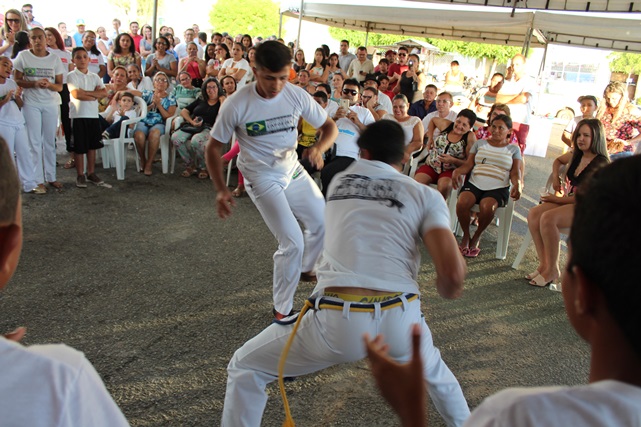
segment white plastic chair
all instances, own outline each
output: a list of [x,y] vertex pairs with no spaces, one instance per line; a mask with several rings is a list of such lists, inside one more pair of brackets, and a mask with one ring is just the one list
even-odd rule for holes
[[172,116],[167,119],[165,127],[165,132],[160,138],[160,145],[162,164],[162,168],[163,174],[167,174],[170,171],[173,175],[175,167],[176,152],[175,148],[171,142],[170,138],[172,129],[172,124],[173,120],[179,116],[179,112],[176,108],[176,113]]
[[[115,139],[103,140],[104,147],[102,150],[103,167],[110,167],[115,164],[117,180],[125,180],[126,154],[125,146],[128,144],[135,144],[133,136],[133,131],[129,129],[129,125],[134,124],[142,120],[147,114],[147,103],[141,98],[137,96],[134,99],[135,107],[139,114],[136,118],[123,121],[120,131],[119,137]],[[138,159],[136,155],[136,161],[138,165]]]

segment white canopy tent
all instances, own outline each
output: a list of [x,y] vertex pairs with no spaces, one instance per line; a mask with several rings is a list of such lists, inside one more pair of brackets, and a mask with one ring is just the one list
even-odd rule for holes
[[304,1],[293,7],[285,7],[282,13],[300,19],[299,8],[303,8],[302,19],[308,21],[331,26],[361,31],[405,35],[409,37],[427,37],[474,42],[521,46],[525,46],[529,43],[556,43],[634,52],[641,52],[641,14],[635,13],[620,14],[551,12],[499,7],[469,5],[435,2],[388,0],[375,3],[365,0],[319,0],[315,1]]
[[451,3],[483,6],[504,7],[512,9],[549,10],[565,11],[586,12],[641,12],[641,2],[636,2],[628,0],[412,0],[410,1],[425,2],[444,3],[451,4]]

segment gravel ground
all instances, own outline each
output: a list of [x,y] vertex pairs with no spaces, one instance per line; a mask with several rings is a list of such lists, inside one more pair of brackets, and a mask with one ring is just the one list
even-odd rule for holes
[[[0,330],[8,331],[21,324],[29,328],[25,344],[64,342],[84,352],[96,367],[132,426],[201,426],[218,424],[224,396],[227,364],[235,349],[270,323],[272,259],[276,244],[249,198],[239,199],[233,216],[223,222],[214,215],[214,194],[208,182],[161,174],[159,165],[151,178],[134,172],[132,152],[126,181],[115,181],[115,169],[97,171],[114,188],[75,188],[73,172],[57,169],[65,190],[44,195],[24,195],[23,204],[25,242],[21,262],[16,275],[0,299]],[[454,302],[440,299],[432,285],[434,273],[426,253],[420,276],[424,312],[445,361],[459,379],[472,409],[491,393],[509,386],[572,385],[587,382],[589,351],[567,323],[560,294],[528,286],[522,276],[536,265],[532,248],[517,271],[510,268],[526,229],[523,220],[551,170],[551,159],[559,155],[559,144],[553,142],[546,159],[527,157],[526,196],[517,204],[507,260],[495,260],[496,227],[491,226],[482,242],[482,255],[470,262],[464,295]],[[286,385],[295,421],[302,426],[397,426],[398,421],[376,391],[366,362],[335,367]],[[277,387],[271,386],[263,426],[280,426],[284,418]],[[312,284],[300,284],[297,305],[311,292]],[[431,407],[430,426],[444,425],[435,410]],[[552,140],[558,142],[561,126],[555,125]]]

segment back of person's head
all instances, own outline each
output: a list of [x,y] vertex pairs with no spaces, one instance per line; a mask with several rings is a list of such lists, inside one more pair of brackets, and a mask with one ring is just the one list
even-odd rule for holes
[[291,50],[285,45],[276,41],[267,41],[260,44],[256,50],[255,59],[256,67],[259,69],[265,69],[274,72],[278,72],[291,65],[292,57]]
[[506,104],[496,103],[492,105],[488,114],[488,118],[490,118],[495,110],[503,111],[507,116],[511,116],[511,111],[508,105]]
[[369,160],[374,160],[393,165],[400,165],[404,157],[405,147],[405,137],[403,129],[397,122],[390,120],[382,120],[369,125],[361,134],[357,142],[360,149],[369,151]]
[[328,98],[327,93],[326,93],[322,91],[316,91],[313,95],[314,98],[318,98],[322,100],[323,104],[327,103],[328,102]]
[[24,31],[20,31],[15,34],[15,41],[12,52],[11,59],[15,59],[20,52],[27,49],[30,44],[29,36],[28,32]]
[[638,306],[641,299],[641,289],[638,278],[638,266],[633,260],[638,257],[638,245],[641,240],[641,228],[637,225],[641,204],[641,198],[637,196],[641,187],[641,156],[633,156],[628,158],[622,159],[596,172],[586,185],[581,185],[577,193],[574,217],[569,239],[570,243],[570,256],[567,266],[567,274],[575,275],[575,267],[580,268],[588,281],[602,292],[609,313],[638,357],[641,358],[641,311]]
[[317,89],[321,89],[321,88],[325,90],[327,94],[331,94],[331,88],[329,84],[325,83],[320,83],[319,85],[318,83]]
[[[10,151],[4,139],[0,136],[0,230],[4,227],[15,223],[20,193],[20,184]],[[0,238],[4,234],[0,232]],[[3,241],[0,241],[0,245],[2,245]]]

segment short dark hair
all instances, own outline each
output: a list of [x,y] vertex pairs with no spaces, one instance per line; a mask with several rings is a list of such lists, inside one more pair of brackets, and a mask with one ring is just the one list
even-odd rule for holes
[[292,54],[290,49],[285,45],[277,41],[267,41],[260,44],[256,50],[255,60],[256,66],[259,69],[263,68],[273,72],[277,72],[290,65],[292,61]]
[[76,57],[74,56],[79,52],[83,51],[83,52],[87,53],[87,51],[84,47],[80,46],[73,48],[72,53],[71,51],[72,57],[72,59]]
[[385,58],[381,58],[379,61],[379,64],[383,63],[389,65],[389,61]]
[[131,21],[129,25],[130,26],[133,24],[139,25],[140,24],[136,21]]
[[134,96],[131,92],[126,91],[121,94],[119,99],[122,99],[124,97],[130,97],[133,101],[135,97]]
[[[456,117],[464,117],[467,119],[470,126],[470,131],[473,131],[473,127],[477,119],[477,115],[470,109],[463,109],[458,113]],[[442,132],[447,133],[451,132],[454,128],[455,123],[453,122]]]
[[373,93],[374,95],[378,95],[378,90],[376,88],[372,87],[367,87],[363,89],[362,93],[366,92],[364,91],[369,91]]
[[426,85],[425,89],[429,88],[433,88],[438,94],[438,87],[436,85],[432,84],[427,84],[429,85]]
[[325,104],[328,100],[328,97],[326,93],[321,91],[316,91],[313,95],[313,97],[318,98],[320,98]]
[[451,65],[460,65],[458,61],[457,60],[453,60],[451,63]]
[[15,223],[20,191],[20,183],[11,153],[4,139],[0,136],[0,194],[2,195],[0,198],[0,227]]
[[332,91],[330,85],[326,83],[322,83],[318,84],[317,88],[324,88],[327,92],[327,93],[331,94]]
[[377,79],[379,83],[379,85],[381,81],[385,80],[389,81],[389,77],[385,75],[382,74],[378,76]]
[[366,82],[371,81],[375,82],[378,87],[379,82],[375,74],[367,74],[363,80],[363,84]]
[[220,82],[216,78],[212,77],[208,77],[202,84],[201,89],[201,96],[203,100],[208,101],[209,99],[209,95],[207,92],[207,85],[212,82],[216,84],[218,91],[218,97],[219,97],[223,96],[223,92],[224,92]]
[[409,49],[408,48],[404,46],[400,46],[398,49],[400,52],[400,50],[404,50],[405,52],[409,52]]
[[573,266],[580,267],[590,282],[599,289],[603,295],[608,311],[637,355],[641,358],[641,330],[638,326],[641,321],[641,311],[638,307],[638,303],[641,299],[641,288],[637,280],[638,268],[635,262],[630,262],[629,255],[635,253],[641,235],[639,228],[635,226],[641,206],[641,198],[633,196],[641,186],[641,156],[631,156],[598,170],[586,184],[582,183],[576,195],[576,202],[573,221],[569,237],[570,247],[570,255],[567,267],[568,274],[574,274]]
[[197,36],[198,38],[199,39],[205,43],[207,43],[207,34],[204,32],[199,32]]
[[505,77],[502,73],[498,72],[497,72],[493,74],[491,78],[492,78],[498,75],[499,77],[500,75],[503,79],[504,81]]
[[508,128],[509,129],[513,129],[513,124],[512,120],[509,116],[503,114],[496,116],[493,121],[500,120],[504,122]]
[[340,43],[346,43],[349,47],[349,41],[345,39],[343,41],[342,39]]
[[345,87],[347,85],[355,86],[359,87],[360,86],[359,82],[355,79],[351,78],[347,79],[345,79],[343,83],[343,87]]
[[405,146],[405,137],[403,129],[397,122],[390,120],[382,120],[367,126],[360,136],[357,142],[360,149],[368,150],[370,156],[370,160],[380,161],[387,164],[394,165],[400,164],[404,158]]
[[309,70],[305,69],[300,69],[298,73],[299,75],[302,74],[308,74],[306,75],[311,76],[311,74]]
[[367,50],[365,46],[359,46],[357,49],[357,51],[366,51],[367,53]]

